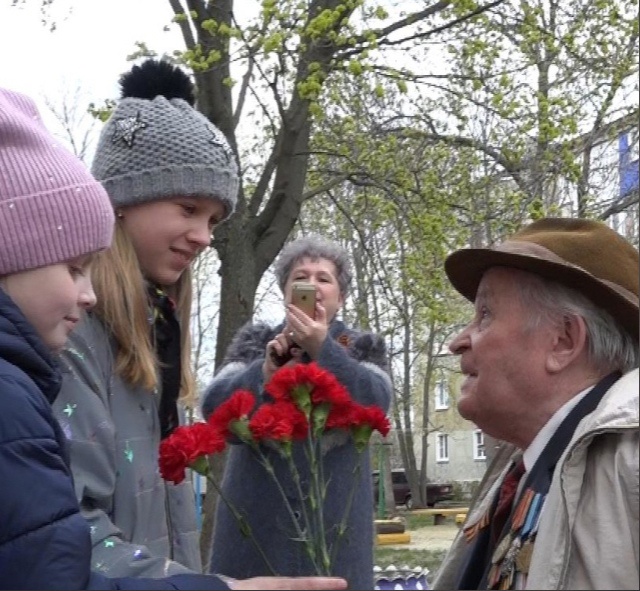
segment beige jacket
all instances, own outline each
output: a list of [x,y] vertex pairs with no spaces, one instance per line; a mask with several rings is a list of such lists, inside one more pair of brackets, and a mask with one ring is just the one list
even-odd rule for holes
[[[637,369],[622,377],[604,396],[597,408],[580,423],[569,445],[559,460],[543,510],[527,583],[527,589],[639,589],[639,409],[639,373]],[[481,484],[465,525],[471,525],[481,518],[494,497],[508,467],[515,448],[505,444],[497,453]],[[438,572],[433,589],[453,589],[467,544],[461,530]]]

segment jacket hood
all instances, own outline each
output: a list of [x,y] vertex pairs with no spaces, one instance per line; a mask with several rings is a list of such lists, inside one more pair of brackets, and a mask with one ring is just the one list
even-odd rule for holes
[[61,384],[61,378],[56,361],[39,337],[35,330],[12,299],[0,288],[0,358],[16,366],[31,378],[52,404],[59,391]]

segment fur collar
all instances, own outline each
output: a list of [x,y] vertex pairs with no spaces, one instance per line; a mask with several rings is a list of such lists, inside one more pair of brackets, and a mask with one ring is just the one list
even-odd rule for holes
[[[373,333],[349,328],[341,321],[334,320],[329,327],[329,336],[346,348],[350,357],[358,361],[364,361],[375,364],[387,372],[389,368],[385,342],[381,337]],[[256,323],[248,322],[235,335],[228,349],[227,354],[222,366],[234,362],[249,363],[264,355],[266,344],[271,340],[281,331],[283,324],[273,327],[263,323]]]

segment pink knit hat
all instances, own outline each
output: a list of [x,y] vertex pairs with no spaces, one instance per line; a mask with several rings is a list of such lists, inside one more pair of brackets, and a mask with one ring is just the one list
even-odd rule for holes
[[33,102],[24,95],[0,88],[0,276],[62,262],[109,247],[113,235],[114,213],[107,194],[99,182],[94,179],[81,161],[61,146],[46,129]]

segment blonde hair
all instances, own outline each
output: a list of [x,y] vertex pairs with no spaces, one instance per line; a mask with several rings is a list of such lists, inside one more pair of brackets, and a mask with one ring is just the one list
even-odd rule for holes
[[[92,267],[92,279],[97,301],[94,311],[114,338],[117,345],[115,372],[129,384],[152,390],[159,385],[159,361],[152,341],[149,320],[149,302],[144,278],[132,243],[119,220],[116,222],[112,247],[98,255]],[[191,272],[189,267],[166,293],[176,301],[176,315],[181,328],[181,373],[180,400],[185,406],[192,407],[196,400],[196,384],[191,364],[191,343],[190,326],[192,291]]]

